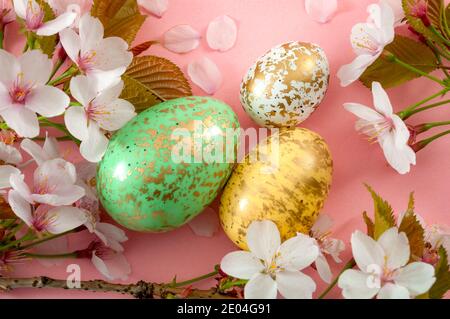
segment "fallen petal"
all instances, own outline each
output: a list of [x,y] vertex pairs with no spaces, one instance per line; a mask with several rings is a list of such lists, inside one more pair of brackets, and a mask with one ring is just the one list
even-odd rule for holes
[[158,17],[162,17],[162,16],[167,10],[169,5],[169,1],[167,0],[137,0],[139,6],[140,6],[149,12],[153,14]]
[[334,14],[337,10],[337,0],[305,0],[305,8],[308,15],[314,20],[320,23],[325,23],[331,20]]
[[207,43],[211,49],[216,50],[223,52],[228,50],[232,48],[235,44],[237,37],[237,26],[234,20],[228,16],[224,15],[218,17],[209,23],[207,31]]
[[199,33],[189,25],[179,25],[174,27],[169,30],[164,34],[163,43],[164,47],[169,50],[176,53],[186,53],[195,49],[199,46],[201,37]]
[[222,83],[222,75],[216,64],[213,61],[206,57],[204,57],[188,65],[188,74],[192,81],[207,93],[212,95],[218,90]]
[[192,220],[189,224],[192,231],[197,235],[203,237],[213,237],[216,232],[218,231],[219,227],[219,220],[217,214],[213,209],[208,207],[204,212]]

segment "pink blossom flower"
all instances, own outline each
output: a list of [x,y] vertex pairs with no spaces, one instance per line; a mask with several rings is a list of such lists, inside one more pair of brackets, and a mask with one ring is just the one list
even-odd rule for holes
[[[10,182],[15,194],[20,195],[21,198],[31,204],[37,203],[46,204],[54,206],[71,205],[86,194],[83,188],[75,184],[76,180],[76,171],[74,165],[62,159],[53,159],[45,162],[36,169],[34,173],[34,178],[31,190],[24,180],[24,175],[15,174],[10,176]],[[17,196],[13,196],[13,200],[17,198]]]
[[86,13],[90,11],[92,4],[92,0],[47,0],[49,4],[57,16],[60,16],[66,13],[70,13],[71,12],[76,14],[76,17],[72,26],[73,27],[78,28],[79,22],[81,17]]
[[15,14],[13,9],[12,6],[11,0],[0,0],[0,30],[6,25],[14,21],[15,19]]
[[39,165],[47,161],[54,159],[62,158],[58,149],[58,144],[56,138],[47,136],[49,135],[47,134],[44,144],[42,147],[35,142],[29,139],[24,139],[21,144],[21,148],[32,157],[35,162]]
[[67,28],[73,24],[76,18],[76,13],[72,12],[66,12],[60,15],[54,19],[48,22],[44,22],[45,13],[42,7],[34,0],[13,0],[16,14],[25,21],[26,28],[30,31],[36,32],[39,36],[48,36],[56,34],[66,28]]
[[62,91],[54,87],[46,85],[52,71],[52,63],[48,56],[37,50],[29,51],[17,58],[4,50],[0,50],[0,64],[2,68],[0,75],[0,115],[8,125],[22,137],[35,138],[39,133],[39,123],[36,113],[46,117],[53,117],[63,114],[71,99]]
[[78,35],[73,29],[66,29],[60,32],[60,39],[63,46],[69,57],[78,67],[82,72],[96,79],[100,90],[112,86],[120,82],[121,76],[126,70],[133,58],[133,54],[128,51],[128,44],[122,39],[118,37],[114,37],[104,38],[104,28],[99,19],[93,17],[88,14],[84,14],[80,20]]

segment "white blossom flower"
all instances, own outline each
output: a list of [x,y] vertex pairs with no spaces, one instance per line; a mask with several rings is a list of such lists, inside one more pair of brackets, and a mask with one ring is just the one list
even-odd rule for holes
[[339,287],[343,290],[343,296],[348,299],[369,299],[375,296],[380,299],[407,299],[417,296],[426,292],[431,288],[436,279],[434,275],[434,267],[424,262],[413,262],[408,264],[410,257],[410,248],[407,236],[404,232],[399,233],[397,228],[394,227],[383,233],[377,241],[363,233],[358,231],[352,234],[351,242],[353,255],[359,270],[350,269],[345,271],[340,277],[338,283]]
[[80,20],[79,27],[79,35],[73,29],[66,29],[60,32],[60,39],[63,46],[69,57],[78,67],[85,74],[95,78],[100,89],[115,85],[121,80],[121,76],[126,70],[133,58],[133,54],[128,51],[128,44],[122,39],[118,37],[112,37],[104,38],[104,28],[99,19],[93,17],[88,14],[84,14]]
[[273,299],[277,297],[277,289],[285,298],[294,299],[311,299],[313,293],[316,289],[316,283],[308,276],[300,271],[311,265],[317,258],[319,250],[313,239],[303,234],[299,234],[281,244],[280,234],[276,225],[270,221],[258,221],[252,223],[247,230],[247,242],[250,252],[242,251],[231,252],[224,257],[221,262],[221,269],[227,274],[233,277],[248,280],[244,290],[245,299]]
[[340,253],[345,250],[345,245],[342,240],[336,239],[330,237],[331,233],[331,228],[333,224],[332,219],[328,215],[324,214],[320,214],[317,220],[311,229],[310,234],[311,237],[314,238],[319,249],[319,254],[315,262],[315,265],[319,275],[325,282],[330,283],[332,279],[332,273],[326,257],[326,255],[330,255],[336,263],[341,263],[342,261],[339,257]]
[[36,0],[13,0],[14,6],[15,11],[17,15],[25,21],[26,28],[31,31],[32,31],[41,36],[49,36],[54,35],[72,25],[77,17],[76,13],[69,11],[65,12],[58,16],[54,19],[50,21],[44,22],[45,13],[43,8],[38,4]]
[[83,105],[81,106],[73,106],[68,109],[65,114],[65,122],[70,133],[81,141],[80,151],[84,158],[91,162],[99,162],[102,158],[106,150],[109,141],[105,135],[106,131],[115,131],[119,129],[136,115],[133,105],[127,101],[119,98],[123,88],[123,82],[121,81],[117,84],[101,91],[97,91],[96,86],[96,81],[90,77],[82,76],[77,76],[71,80],[70,86],[71,92],[75,99]]
[[[86,194],[83,188],[75,184],[76,180],[76,171],[74,165],[62,159],[54,159],[43,163],[35,170],[32,190],[25,182],[24,175],[15,174],[10,176],[10,182],[15,195],[20,195],[25,201],[31,204],[37,203],[46,204],[54,206],[58,206],[71,205]],[[13,199],[18,198],[14,195]],[[11,197],[11,191],[9,196]]]
[[376,139],[382,148],[387,161],[399,174],[407,174],[410,170],[410,165],[416,165],[416,155],[414,151],[408,144],[410,133],[406,125],[399,116],[394,113],[391,103],[387,94],[383,89],[379,82],[372,82],[372,90],[375,110],[367,106],[355,103],[345,103],[344,107],[359,118],[356,124],[356,129],[367,135],[372,140]]
[[35,162],[39,165],[47,161],[55,159],[62,158],[58,148],[58,143],[56,138],[50,137],[46,133],[46,138],[42,147],[37,143],[32,140],[28,139],[24,139],[21,143],[21,148],[32,157]]
[[354,51],[357,56],[353,62],[340,68],[337,75],[341,82],[341,86],[347,86],[357,80],[371,64],[373,64],[381,55],[386,45],[390,44],[394,39],[394,14],[392,8],[383,0],[378,4],[372,4],[367,8],[370,15],[368,22],[356,24],[352,30],[351,37],[351,41]]
[[57,16],[60,16],[66,13],[71,12],[77,14],[71,27],[78,28],[81,17],[86,13],[90,11],[92,4],[92,0],[47,0],[49,4]]
[[46,85],[52,71],[52,63],[48,56],[37,50],[27,51],[19,59],[4,50],[0,50],[0,64],[2,67],[0,74],[0,115],[9,127],[16,131],[19,136],[33,138],[39,134],[39,124],[36,112],[45,117],[53,117],[63,114],[71,99],[62,91],[57,88]]
[[74,229],[82,225],[86,222],[86,217],[84,213],[77,208],[69,206],[52,207],[47,205],[39,205],[37,209],[35,209],[16,191],[13,190],[9,192],[9,202],[14,213],[29,227],[38,233],[43,233],[60,234]]

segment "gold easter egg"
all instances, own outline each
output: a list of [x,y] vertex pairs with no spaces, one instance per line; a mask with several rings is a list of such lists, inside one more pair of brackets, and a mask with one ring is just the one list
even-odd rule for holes
[[328,87],[330,74],[328,61],[324,51],[318,45],[300,42],[290,42],[273,48],[260,58],[256,62],[248,71],[241,84],[241,104],[248,115],[261,126],[268,127],[294,127],[304,121],[313,113],[324,98]]
[[327,198],[332,179],[333,163],[329,148],[321,136],[309,130],[300,128],[283,129],[258,144],[235,169],[224,190],[220,205],[220,216],[221,224],[225,232],[232,241],[242,249],[247,249],[246,238],[247,229],[253,221],[262,220],[270,220],[276,223],[279,229],[283,240],[293,237],[298,232],[308,233],[314,223]]

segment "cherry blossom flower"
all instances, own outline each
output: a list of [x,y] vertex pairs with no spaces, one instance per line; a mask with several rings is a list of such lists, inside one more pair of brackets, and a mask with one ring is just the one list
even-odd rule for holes
[[3,195],[7,193],[6,189],[7,189],[11,187],[10,178],[12,175],[16,175],[21,174],[21,173],[19,169],[11,165],[0,165],[0,195]]
[[357,80],[369,66],[373,64],[381,55],[386,45],[390,44],[394,39],[394,14],[392,9],[384,0],[377,4],[373,4],[368,7],[368,11],[370,15],[369,19],[367,23],[359,23],[352,28],[351,41],[354,51],[357,56],[353,62],[340,68],[337,75],[341,82],[341,86],[347,86]]
[[89,12],[91,8],[92,4],[92,0],[46,0],[51,7],[57,16],[60,16],[66,13],[71,12],[76,14],[76,18],[71,26],[72,27],[78,28],[80,19],[84,14]]
[[188,65],[188,74],[192,81],[207,93],[211,95],[215,93],[220,87],[222,83],[222,75],[218,67],[213,61],[206,57],[203,57],[198,60],[193,62]]
[[10,145],[8,145],[2,142],[0,142],[0,162],[3,163],[7,163],[11,164],[16,165],[22,162],[23,160],[21,153],[14,147]]
[[87,249],[78,252],[78,256],[81,258],[90,258],[92,263],[99,272],[109,280],[115,280],[117,279],[126,280],[131,272],[131,269],[129,263],[121,252],[114,251],[114,250],[106,246],[103,242],[97,240],[92,242]]
[[104,38],[104,28],[99,19],[93,17],[88,14],[84,14],[80,20],[79,27],[79,35],[73,29],[66,29],[60,32],[60,39],[63,46],[69,57],[78,67],[82,72],[91,77],[95,78],[100,89],[115,85],[120,82],[120,78],[132,61],[133,55],[128,49],[128,44],[122,39],[118,37],[112,37]]
[[208,44],[211,49],[216,50],[223,52],[229,50],[234,46],[236,42],[238,29],[235,21],[228,16],[224,15],[216,18],[208,24],[206,39]]
[[87,218],[85,225],[89,231],[97,236],[103,243],[106,246],[117,252],[123,252],[124,250],[121,244],[122,243],[128,240],[128,238],[123,230],[113,224],[101,222],[99,214],[96,212],[91,212],[85,211]]
[[332,279],[332,273],[327,260],[326,255],[330,255],[336,263],[341,263],[342,261],[339,257],[340,253],[345,250],[345,245],[343,241],[338,239],[330,238],[331,232],[331,228],[333,224],[332,220],[329,216],[325,214],[321,214],[311,229],[310,236],[315,239],[317,247],[319,248],[319,253],[318,257],[315,262],[315,265],[319,275],[325,282],[330,283]]
[[246,299],[273,299],[277,297],[277,289],[285,298],[294,299],[311,299],[317,285],[311,278],[300,271],[312,264],[318,258],[319,250],[313,239],[303,234],[299,234],[281,244],[280,234],[276,225],[270,221],[258,221],[251,224],[247,231],[247,243],[251,252],[239,251],[231,252],[222,259],[221,266],[222,271],[231,276],[241,279],[249,280],[245,287],[244,294]]
[[169,6],[169,0],[138,0],[137,2],[139,6],[143,7],[144,9],[158,17],[162,17],[163,15],[167,10]]
[[54,35],[63,30],[71,26],[74,22],[77,16],[76,13],[69,11],[62,14],[50,21],[44,23],[44,18],[45,14],[44,9],[34,0],[13,0],[14,6],[15,11],[17,15],[25,21],[26,28],[30,31],[32,31],[41,36],[49,36]]
[[372,140],[377,140],[383,150],[387,161],[399,174],[407,174],[410,170],[410,165],[416,165],[416,154],[408,144],[410,133],[406,125],[399,116],[393,113],[393,109],[387,93],[383,89],[380,83],[372,82],[372,90],[375,110],[363,105],[355,103],[347,103],[343,105],[347,110],[357,116],[359,119],[356,123],[356,129],[366,135]]
[[35,162],[40,165],[47,161],[55,159],[62,158],[58,149],[58,143],[55,137],[49,137],[47,133],[44,143],[42,147],[37,143],[29,139],[24,139],[21,143],[21,148],[32,157]]
[[353,255],[359,270],[350,269],[345,271],[340,277],[338,283],[339,287],[343,290],[343,296],[348,299],[370,299],[377,295],[377,299],[408,299],[424,293],[428,291],[436,280],[434,276],[434,267],[424,262],[415,262],[408,264],[410,257],[410,249],[408,239],[405,233],[399,233],[397,228],[394,227],[383,233],[377,241],[363,233],[358,231],[352,234],[351,242]]
[[19,136],[33,138],[39,134],[39,124],[36,112],[45,117],[53,117],[63,114],[70,102],[69,97],[62,91],[54,87],[46,85],[52,71],[52,63],[48,56],[37,50],[29,51],[25,53],[18,59],[6,51],[0,49],[0,65],[2,65],[2,71],[0,74],[0,115],[9,127],[16,131]]
[[11,0],[0,0],[0,32],[4,26],[14,21],[15,19],[15,13],[12,7],[12,5]]
[[26,225],[35,231],[40,234],[44,233],[61,234],[74,229],[82,225],[86,222],[86,216],[83,211],[77,208],[69,206],[52,207],[47,205],[39,205],[37,209],[35,209],[21,196],[19,192],[13,190],[9,192],[8,200],[13,211]]
[[305,0],[305,9],[308,15],[312,17],[316,21],[320,23],[325,23],[331,20],[331,19],[337,10],[338,5],[337,0]]
[[[34,175],[33,186],[31,190],[24,180],[24,175],[20,174],[11,175],[10,182],[14,192],[13,200],[17,199],[18,195],[27,202],[31,204],[37,203],[46,204],[54,206],[71,205],[86,194],[83,188],[75,184],[76,180],[76,171],[74,165],[62,159],[55,159],[44,162],[35,170]],[[11,191],[9,196],[11,197]]]
[[105,131],[115,131],[119,129],[123,126],[136,115],[133,105],[127,101],[119,98],[124,86],[122,80],[116,85],[100,91],[96,91],[96,81],[89,77],[83,76],[77,76],[71,80],[70,86],[71,92],[75,99],[83,105],[81,106],[74,106],[69,108],[65,114],[65,122],[70,133],[81,141],[80,152],[85,159],[91,162],[99,162],[102,158],[106,150],[109,141],[105,135]]
[[199,46],[201,37],[199,33],[189,25],[178,25],[166,31],[163,37],[163,44],[165,48],[173,52],[178,53],[186,53],[191,51],[195,49]]

